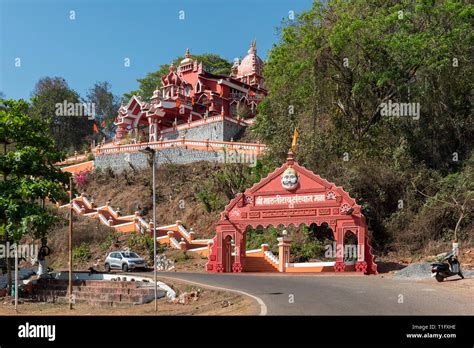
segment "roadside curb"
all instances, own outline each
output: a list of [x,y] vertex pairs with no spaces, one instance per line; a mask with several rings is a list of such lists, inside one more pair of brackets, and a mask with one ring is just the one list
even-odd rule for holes
[[218,290],[228,291],[241,294],[250,297],[255,300],[257,301],[257,302],[260,306],[260,311],[259,316],[263,316],[267,315],[268,310],[266,305],[262,299],[258,297],[241,290],[232,289],[221,287],[205,284],[199,282],[183,279],[178,277],[166,276],[162,276],[160,275],[157,277],[162,278],[166,278],[179,281],[186,282],[201,286],[205,288],[211,289]]

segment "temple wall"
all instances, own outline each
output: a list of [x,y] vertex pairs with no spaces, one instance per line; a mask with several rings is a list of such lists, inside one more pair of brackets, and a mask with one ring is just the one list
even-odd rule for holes
[[[220,162],[224,162],[224,153],[192,149],[176,148],[165,148],[156,152],[156,161],[157,165],[168,163],[182,164],[186,164],[201,161]],[[140,152],[131,152],[127,153],[121,153],[97,155],[95,159],[94,166],[96,168],[106,169],[107,167],[111,168],[113,172],[118,173],[131,168],[130,164],[137,169],[148,168],[148,164],[147,155]]]
[[222,122],[215,122],[191,128],[162,134],[163,140],[172,140],[177,139],[183,136],[188,139],[199,140],[203,140],[207,139],[213,141],[229,141],[232,139],[237,140],[240,135],[245,127],[226,120]]

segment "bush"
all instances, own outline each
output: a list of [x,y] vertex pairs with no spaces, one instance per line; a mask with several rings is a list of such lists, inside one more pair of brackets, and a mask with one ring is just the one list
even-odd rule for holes
[[83,243],[80,246],[73,249],[73,260],[76,262],[83,262],[88,261],[91,257],[91,253],[89,244]]
[[192,258],[191,257],[190,255],[186,252],[181,253],[183,254],[179,254],[174,257],[175,262],[181,262],[185,261]]

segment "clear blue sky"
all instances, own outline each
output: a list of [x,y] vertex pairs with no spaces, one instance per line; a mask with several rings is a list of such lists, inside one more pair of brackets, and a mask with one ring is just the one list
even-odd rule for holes
[[[290,10],[298,13],[311,7],[312,0],[87,0],[0,0],[0,90],[9,98],[29,98],[36,82],[43,76],[60,76],[65,78],[69,85],[83,97],[96,81],[110,81],[114,93],[119,95],[139,87],[136,79],[145,76],[147,72],[156,71],[161,64],[168,63],[177,56],[182,55],[187,47],[195,54],[216,53],[231,61],[236,57],[245,55],[253,38],[257,37],[257,52],[264,60],[268,50],[279,40],[277,29]],[[124,67],[124,58],[130,58],[131,67]],[[180,10],[185,11],[185,20],[178,19]],[[70,11],[75,11],[76,20],[69,20]],[[15,58],[21,58],[21,67],[15,67]]]

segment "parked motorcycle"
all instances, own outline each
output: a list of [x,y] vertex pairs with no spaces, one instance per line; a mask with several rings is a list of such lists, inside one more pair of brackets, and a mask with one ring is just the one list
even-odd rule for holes
[[432,277],[435,277],[438,282],[442,282],[445,278],[450,277],[455,275],[459,275],[463,280],[464,277],[461,271],[460,263],[457,259],[454,251],[442,259],[440,263],[432,263]]

